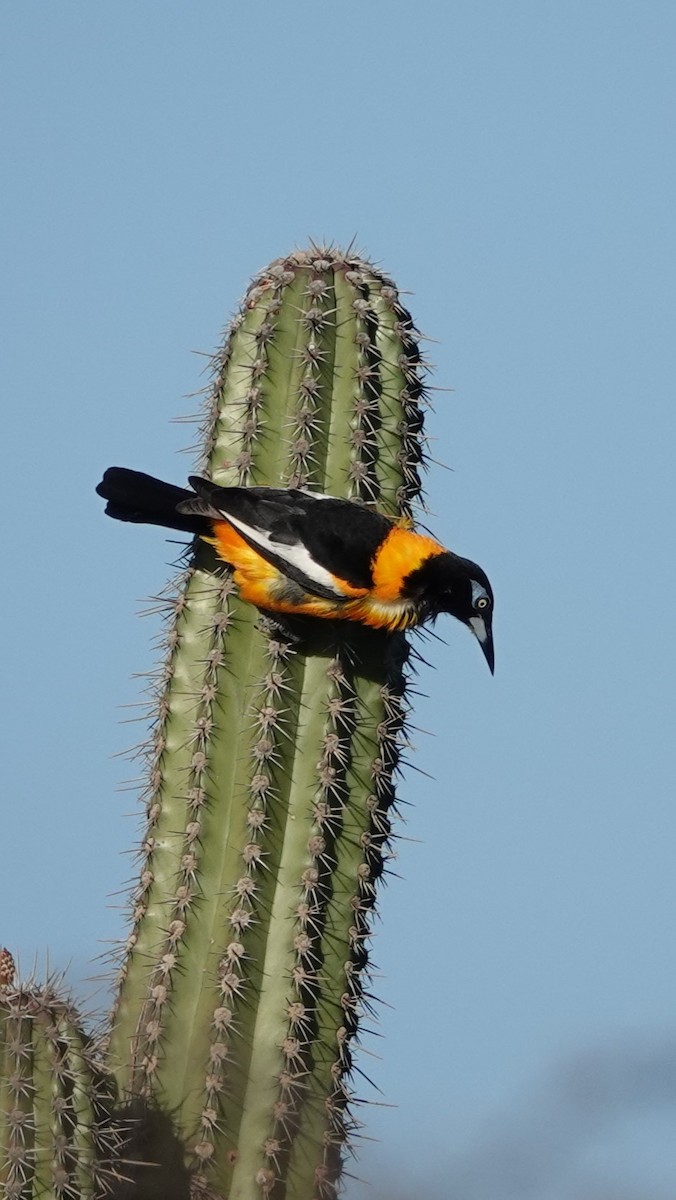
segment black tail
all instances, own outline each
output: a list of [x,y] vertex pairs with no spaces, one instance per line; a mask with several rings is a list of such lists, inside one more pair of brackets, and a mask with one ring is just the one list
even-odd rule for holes
[[177,512],[177,504],[195,497],[193,492],[162,481],[144,473],[120,467],[111,467],[106,471],[95,491],[107,501],[106,514],[116,519],[129,522],[153,524],[193,534],[205,533],[209,522],[202,516]]

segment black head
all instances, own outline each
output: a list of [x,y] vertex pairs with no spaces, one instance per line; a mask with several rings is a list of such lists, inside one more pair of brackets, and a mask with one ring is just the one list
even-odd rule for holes
[[490,670],[494,672],[494,650],[492,634],[493,594],[489,580],[482,568],[470,560],[446,552],[430,558],[407,579],[407,588],[419,598],[427,618],[433,618],[443,612],[448,612],[467,626],[479,641]]

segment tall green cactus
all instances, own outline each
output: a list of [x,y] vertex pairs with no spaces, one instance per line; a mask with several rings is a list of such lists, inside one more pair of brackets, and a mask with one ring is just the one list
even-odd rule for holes
[[103,1069],[98,1047],[84,1029],[71,1003],[62,994],[56,979],[42,986],[14,985],[11,959],[6,951],[0,951],[0,1194],[4,1200],[96,1200],[121,1179],[112,1160],[120,1153],[122,1130],[113,1118],[113,1091]]
[[[388,854],[394,775],[403,731],[406,646],[404,637],[308,619],[277,628],[238,599],[228,569],[200,542],[168,601],[167,656],[153,687],[154,719],[140,881],[134,896],[132,929],[123,955],[108,1056],[123,1095],[147,1099],[169,1116],[191,1173],[193,1193],[237,1200],[327,1200],[335,1195],[347,1139],[356,1124],[350,1108],[351,1043],[368,1009],[368,943],[376,883]],[[380,511],[409,518],[420,486],[423,371],[415,328],[391,281],[352,253],[314,247],[277,261],[253,280],[219,357],[204,430],[203,471],[219,484],[303,485],[377,506]]]

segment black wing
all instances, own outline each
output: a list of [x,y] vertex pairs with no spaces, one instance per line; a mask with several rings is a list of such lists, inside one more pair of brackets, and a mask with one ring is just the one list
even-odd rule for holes
[[287,570],[291,578],[301,578],[304,585],[313,585],[319,594],[337,595],[339,590],[331,588],[330,577],[336,576],[354,587],[369,588],[373,582],[371,564],[378,548],[393,526],[391,520],[354,502],[312,494],[298,489],[220,487],[199,477],[189,477],[197,496],[179,502],[178,512],[216,519],[226,517],[264,557]]

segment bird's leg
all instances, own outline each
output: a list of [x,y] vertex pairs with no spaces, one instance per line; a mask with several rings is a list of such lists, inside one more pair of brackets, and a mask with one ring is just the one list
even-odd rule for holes
[[283,614],[275,615],[259,610],[256,626],[265,635],[273,638],[279,636],[291,645],[295,645],[303,639],[300,632],[293,629],[292,624]]

